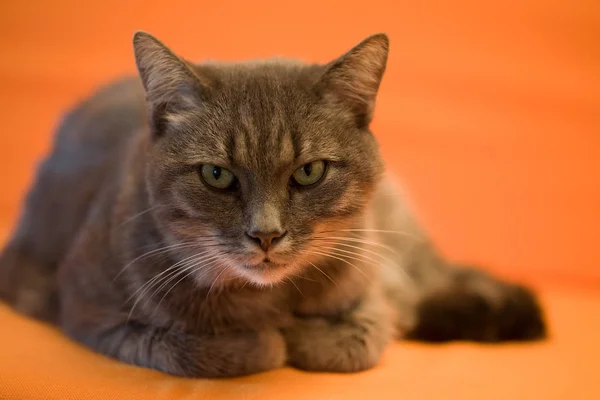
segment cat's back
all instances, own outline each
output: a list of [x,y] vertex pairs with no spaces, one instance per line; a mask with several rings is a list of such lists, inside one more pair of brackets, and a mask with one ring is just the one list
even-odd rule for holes
[[138,78],[125,78],[110,84],[98,90],[68,111],[61,121],[55,134],[54,145],[47,157],[39,166],[35,184],[28,195],[27,200],[16,236],[20,234],[31,236],[31,231],[49,230],[45,235],[40,235],[40,241],[50,241],[49,246],[53,246],[53,262],[57,262],[100,193],[108,186],[116,185],[125,163],[135,144],[135,138],[144,135],[147,125],[143,88]]
[[129,138],[132,134],[145,126],[146,118],[143,87],[137,78],[125,78],[102,87],[72,108],[64,117],[56,133],[54,152],[59,151],[82,150],[90,155],[113,151]]
[[[147,134],[148,127],[144,102],[144,93],[140,81],[134,78],[125,78],[101,88],[71,109],[64,117],[55,134],[54,145],[49,155],[39,167],[37,180],[28,198],[28,203],[39,203],[42,198],[60,206],[65,222],[68,226],[65,230],[72,233],[75,225],[79,225],[90,207],[97,200],[97,196],[108,187],[118,185],[119,176],[125,169],[129,154],[133,152],[139,138]],[[41,204],[29,204],[24,213],[39,209],[46,220],[50,212]]]
[[[118,185],[122,174],[127,170],[127,163],[139,142],[138,138],[147,135],[148,126],[144,102],[144,93],[140,81],[134,78],[126,78],[103,87],[81,102],[66,114],[57,130],[52,151],[40,166],[36,183],[29,195],[24,217],[31,213],[40,213],[39,218],[47,222],[54,214],[62,215],[57,224],[47,224],[55,227],[60,226],[62,232],[68,233],[62,241],[67,245],[91,207],[99,201],[99,195]],[[54,213],[43,204],[48,202],[54,205]]]
[[36,191],[42,191],[45,197],[51,197],[57,202],[72,205],[68,215],[73,215],[73,210],[83,209],[94,200],[94,195],[107,185],[116,184],[120,171],[132,150],[136,138],[144,134],[148,129],[144,100],[144,93],[140,81],[134,78],[125,78],[103,87],[76,105],[65,115],[56,132],[53,148],[44,162],[40,165],[37,182],[30,196],[30,201],[35,201]]
[[115,205],[104,201],[99,195],[118,184],[119,175],[126,167],[127,154],[133,149],[136,137],[140,137],[147,128],[143,89],[137,79],[123,79],[99,90],[78,104],[65,115],[56,132],[52,150],[39,167],[35,182],[27,197],[18,226],[8,244],[0,255],[0,297],[23,313],[53,322],[56,316],[57,298],[55,275],[58,267],[73,244],[91,210],[95,207],[111,208]]

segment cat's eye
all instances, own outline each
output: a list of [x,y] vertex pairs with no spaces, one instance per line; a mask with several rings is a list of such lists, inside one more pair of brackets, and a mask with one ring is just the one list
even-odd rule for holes
[[326,164],[324,160],[320,160],[305,164],[301,167],[296,170],[293,175],[293,180],[298,184],[302,186],[307,186],[312,185],[316,183],[321,180],[325,173],[326,169]]
[[235,177],[232,172],[225,168],[218,166],[210,164],[203,164],[200,169],[200,174],[205,183],[209,184],[208,185],[217,189],[223,190],[227,189],[231,187],[235,181]]

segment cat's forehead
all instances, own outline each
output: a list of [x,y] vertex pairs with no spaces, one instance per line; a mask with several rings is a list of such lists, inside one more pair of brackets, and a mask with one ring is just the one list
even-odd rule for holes
[[214,150],[214,155],[221,159],[227,159],[228,163],[255,170],[274,170],[295,162],[308,161],[330,155],[335,143],[330,131],[331,117],[322,116],[316,106],[317,99],[312,87],[318,68],[297,62],[283,62],[277,60],[263,62],[222,65],[210,65],[202,72],[209,75],[218,82],[218,89],[207,104],[203,120],[206,124],[195,131],[201,136],[207,136],[208,140],[202,144]]
[[255,86],[268,89],[276,89],[283,86],[295,86],[299,85],[310,86],[314,84],[324,72],[325,66],[321,64],[309,64],[299,60],[280,58],[270,58],[266,59],[233,62],[213,62],[209,61],[194,65],[195,71],[209,80],[216,83],[223,88],[235,88]]
[[255,99],[251,102],[229,103],[223,106],[226,117],[214,122],[214,127],[217,131],[214,135],[219,142],[218,147],[224,150],[222,156],[226,156],[230,164],[253,170],[273,171],[287,167],[291,164],[311,161],[315,159],[332,158],[332,152],[335,147],[335,139],[325,126],[327,121],[319,122],[310,106],[306,104],[299,103],[293,106],[288,103],[275,101],[263,97],[262,101]]

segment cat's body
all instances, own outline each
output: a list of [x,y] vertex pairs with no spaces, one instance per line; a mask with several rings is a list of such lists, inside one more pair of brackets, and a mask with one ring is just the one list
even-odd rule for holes
[[[539,308],[530,292],[475,271],[449,266],[437,256],[389,178],[384,176],[374,139],[368,128],[387,53],[387,38],[374,36],[326,67],[289,61],[189,66],[148,35],[136,35],[136,56],[142,79],[126,79],[99,92],[72,111],[60,127],[52,154],[42,165],[19,226],[0,259],[0,296],[21,312],[59,325],[66,333],[98,351],[125,361],[183,376],[226,376],[252,373],[289,364],[308,370],[359,371],[375,365],[385,345],[396,336],[435,341],[461,339],[492,341],[542,338],[545,330]],[[217,190],[201,180],[219,185],[231,168],[232,184]],[[308,185],[298,184],[323,165],[322,176]],[[208,179],[197,167],[209,164]]]

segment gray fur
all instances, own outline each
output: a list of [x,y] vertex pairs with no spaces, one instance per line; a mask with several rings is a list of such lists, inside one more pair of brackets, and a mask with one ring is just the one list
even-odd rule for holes
[[[0,260],[0,295],[18,311],[59,325],[68,335],[102,353],[132,363],[183,376],[236,376],[276,368],[286,363],[306,370],[350,372],[372,368],[391,339],[403,336],[432,340],[470,339],[483,340],[526,339],[543,336],[544,328],[535,298],[526,290],[475,271],[449,266],[440,258],[419,228],[390,179],[385,176],[376,141],[369,128],[388,53],[388,37],[374,34],[341,57],[326,65],[309,65],[298,61],[274,60],[225,64],[215,63],[191,65],[148,34],[138,33],[133,40],[140,79],[125,79],[98,92],[68,114],[59,129],[53,151],[40,168],[36,182],[29,194],[20,223]],[[238,180],[232,188],[220,192],[204,183],[197,170],[204,163],[232,170]],[[290,179],[296,169],[315,160],[327,160],[326,175],[313,186],[301,187]],[[280,235],[265,252],[252,236],[259,232]],[[460,313],[482,303],[486,318]]]

